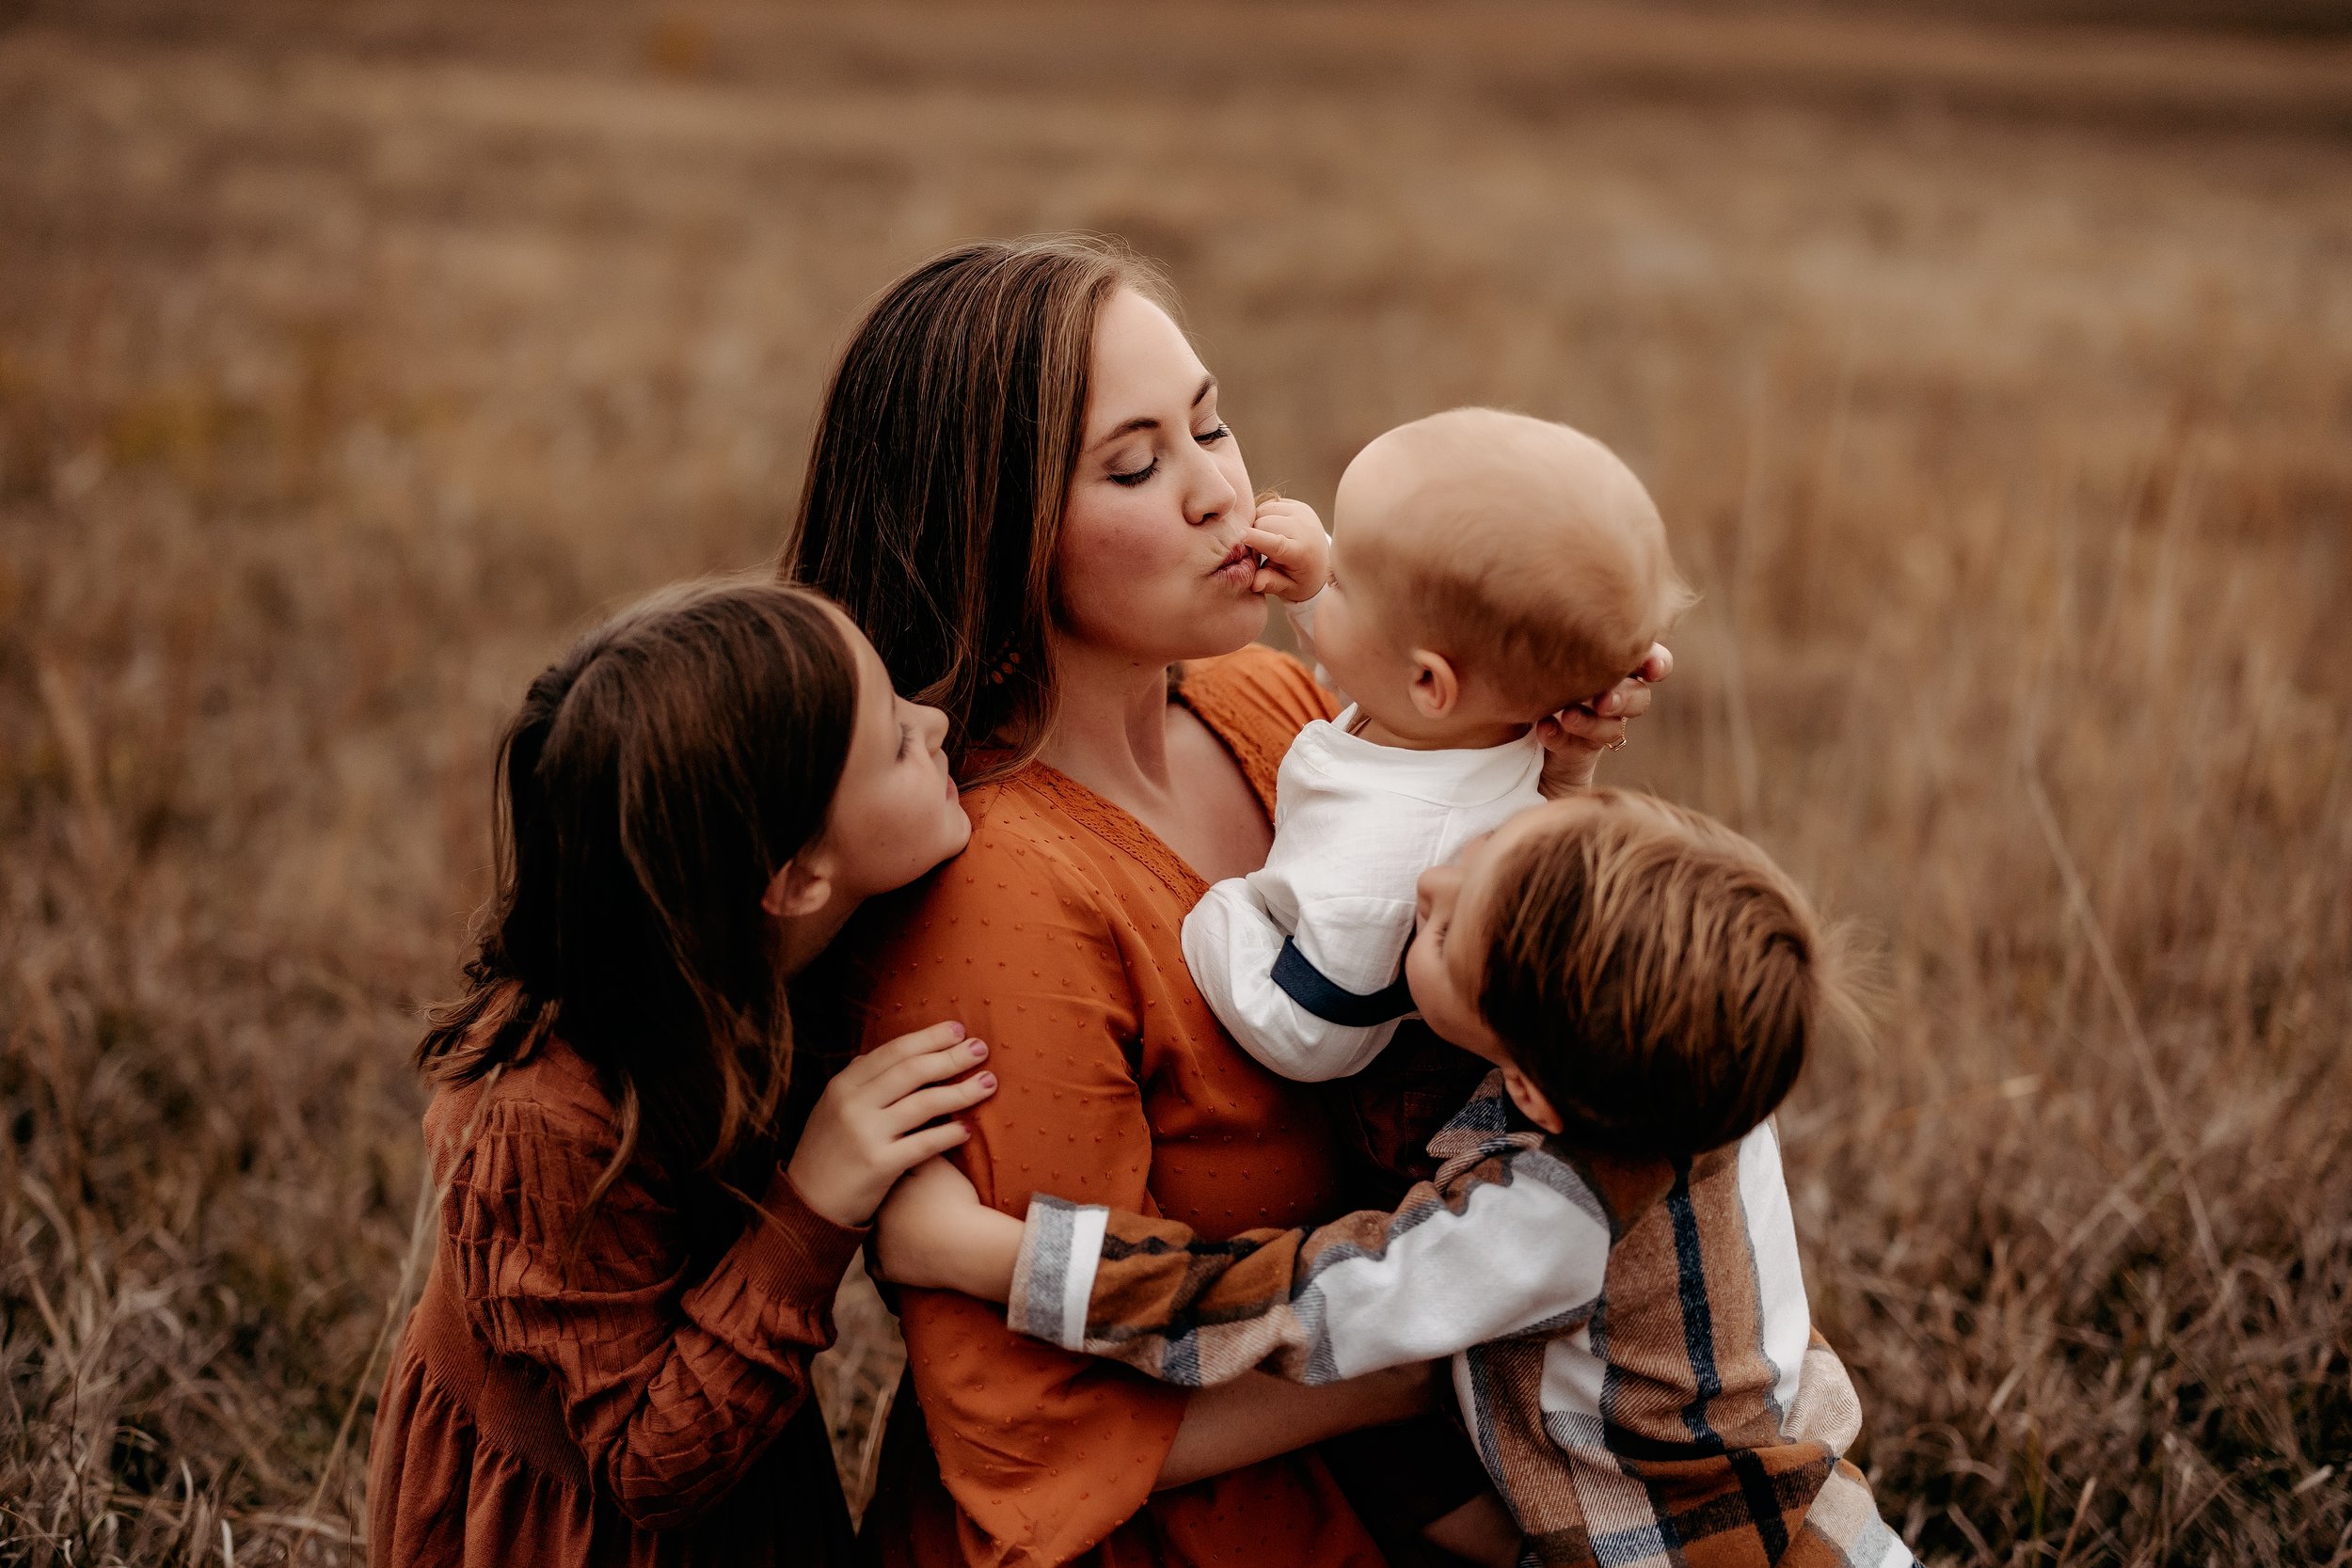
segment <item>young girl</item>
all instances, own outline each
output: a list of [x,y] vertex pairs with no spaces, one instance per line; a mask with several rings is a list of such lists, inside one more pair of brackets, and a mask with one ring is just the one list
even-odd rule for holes
[[819,953],[863,898],[906,884],[961,848],[970,832],[943,753],[943,715],[898,697],[866,638],[820,596],[779,585],[701,585],[665,593],[595,631],[533,682],[501,746],[501,880],[461,1001],[436,1013],[418,1062],[436,1090],[424,1129],[441,1195],[439,1248],[378,1408],[370,1479],[372,1563],[826,1563],[849,1560],[850,1528],[808,1376],[809,1358],[833,1341],[830,1304],[878,1203],[903,1170],[968,1136],[956,1115],[994,1092],[984,1046],[951,1020],[906,1036],[822,1080],[796,1065],[787,983]]

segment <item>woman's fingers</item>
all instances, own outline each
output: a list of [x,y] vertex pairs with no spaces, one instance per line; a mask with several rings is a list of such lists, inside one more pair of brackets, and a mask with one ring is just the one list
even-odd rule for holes
[[1653,643],[1644,660],[1634,673],[1635,678],[1654,684],[1666,678],[1671,674],[1674,665],[1674,657],[1663,643]]
[[983,1040],[959,1039],[895,1063],[874,1080],[873,1086],[879,1105],[887,1107],[925,1085],[962,1074],[986,1058],[989,1047]]
[[[1621,717],[1603,717],[1581,705],[1563,710],[1555,716],[1559,739],[1554,747],[1580,747],[1589,749],[1604,749],[1612,746],[1628,733],[1626,720]],[[1545,744],[1554,744],[1548,736]]]
[[1629,678],[1607,694],[1596,707],[1598,717],[1624,720],[1636,718],[1646,712],[1655,698],[1648,684],[1638,678]]
[[994,1074],[983,1072],[963,1081],[923,1089],[906,1096],[887,1108],[884,1124],[893,1133],[902,1133],[971,1106],[992,1096],[998,1086]]

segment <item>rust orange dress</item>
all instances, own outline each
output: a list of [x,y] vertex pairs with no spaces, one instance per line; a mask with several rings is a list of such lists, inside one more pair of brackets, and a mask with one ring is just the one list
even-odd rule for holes
[[[1033,763],[1008,781],[966,794],[975,830],[969,847],[927,885],[873,951],[868,1046],[949,1017],[990,1043],[999,1091],[967,1116],[976,1132],[959,1157],[986,1202],[1019,1216],[1033,1191],[1176,1218],[1212,1236],[1328,1218],[1344,1206],[1339,1147],[1319,1100],[1256,1065],[1224,1032],[1190,980],[1180,951],[1180,925],[1206,884],[1137,819],[1048,767]],[[1309,1568],[1385,1560],[1320,1459],[1302,1451],[1154,1496],[1152,1488],[1184,1412],[1185,1392],[1009,1332],[1001,1308],[950,1293],[906,1291],[899,1305],[920,1418],[899,1398],[863,1543],[887,1563],[915,1568],[1082,1561],[1096,1568],[1276,1563]],[[1334,713],[1332,701],[1294,659],[1255,646],[1188,667],[1178,695],[1230,748],[1270,813],[1279,761],[1301,726]]]
[[822,1417],[808,1389],[809,1358],[833,1341],[833,1298],[864,1234],[811,1212],[778,1166],[763,1196],[766,1223],[740,1225],[741,1207],[669,1178],[650,1158],[635,1159],[596,1204],[564,1268],[581,1206],[616,1146],[617,1117],[587,1063],[557,1040],[495,1079],[438,1093],[424,1117],[429,1157],[444,1192],[436,1260],[378,1403],[371,1459],[369,1558],[375,1568],[510,1564],[836,1564],[850,1561],[854,1544]]

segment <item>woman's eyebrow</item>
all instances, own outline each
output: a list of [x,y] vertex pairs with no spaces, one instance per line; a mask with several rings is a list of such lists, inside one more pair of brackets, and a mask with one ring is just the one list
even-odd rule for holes
[[[1161,423],[1155,417],[1140,416],[1127,420],[1097,438],[1093,445],[1099,446],[1136,431],[1159,429]],[[1204,375],[1192,400],[1191,406],[1197,407],[1216,389],[1217,383],[1213,373]]]

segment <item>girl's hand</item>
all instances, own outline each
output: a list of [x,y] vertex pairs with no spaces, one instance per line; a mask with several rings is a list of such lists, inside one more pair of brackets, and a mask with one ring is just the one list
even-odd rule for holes
[[1551,800],[1591,786],[1600,752],[1623,747],[1629,722],[1647,711],[1653,700],[1652,688],[1670,674],[1674,659],[1665,645],[1654,643],[1640,666],[1612,690],[1594,702],[1573,705],[1539,721],[1535,733],[1548,752],[1541,781],[1542,793]]
[[1274,595],[1291,602],[1301,602],[1320,592],[1329,581],[1329,539],[1314,511],[1300,501],[1275,496],[1257,506],[1253,526],[1245,531],[1242,541],[1263,557],[1251,591]]
[[981,1203],[968,1177],[944,1158],[933,1158],[912,1169],[891,1191],[876,1218],[875,1255],[882,1277],[903,1286],[950,1290],[1001,1304],[1008,1299],[1023,1235],[1023,1224]]
[[966,1140],[970,1130],[954,1116],[993,1094],[997,1080],[987,1071],[965,1077],[988,1053],[984,1042],[965,1039],[963,1025],[952,1022],[903,1036],[852,1062],[834,1077],[815,1106],[787,1170],[793,1184],[811,1210],[841,1227],[866,1225],[894,1181],[909,1168]]

